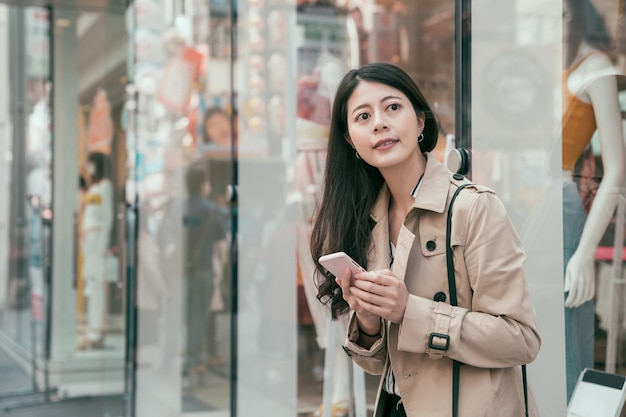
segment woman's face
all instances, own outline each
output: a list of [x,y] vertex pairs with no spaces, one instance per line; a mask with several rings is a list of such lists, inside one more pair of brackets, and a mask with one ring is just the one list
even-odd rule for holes
[[210,139],[211,143],[222,146],[229,146],[232,139],[230,121],[227,115],[222,113],[215,113],[206,120],[204,128],[206,129],[207,134]]
[[347,122],[349,138],[346,138],[365,162],[381,170],[403,166],[413,166],[419,154],[418,138],[424,127],[424,117],[417,115],[408,97],[401,91],[381,83],[362,81],[355,88],[347,103]]

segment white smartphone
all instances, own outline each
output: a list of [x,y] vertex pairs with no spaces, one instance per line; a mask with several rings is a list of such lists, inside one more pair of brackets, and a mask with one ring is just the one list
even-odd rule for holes
[[343,252],[335,252],[337,253],[328,254],[323,256],[319,258],[319,262],[330,272],[336,277],[341,277],[343,274],[346,268],[348,268],[354,273],[361,272],[365,272],[365,269],[363,268],[347,254]]

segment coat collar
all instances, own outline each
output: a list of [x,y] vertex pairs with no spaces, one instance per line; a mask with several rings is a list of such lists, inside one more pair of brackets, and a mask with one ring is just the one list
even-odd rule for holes
[[[418,188],[412,208],[423,209],[439,213],[443,213],[446,207],[450,183],[450,171],[432,155],[426,153],[427,161],[423,178],[421,184]],[[387,216],[390,196],[390,192],[386,184],[384,184],[372,209],[370,216],[377,223],[382,219]]]
[[427,163],[422,183],[418,189],[412,208],[418,208],[439,213],[443,213],[447,206],[447,202],[450,185],[450,180],[451,172],[440,162],[433,156],[426,154],[427,159]]

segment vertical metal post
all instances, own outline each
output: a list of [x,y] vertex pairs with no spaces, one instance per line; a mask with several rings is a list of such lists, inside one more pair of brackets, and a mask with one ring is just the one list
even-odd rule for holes
[[[137,346],[137,291],[136,268],[137,250],[138,222],[139,213],[137,196],[135,195],[134,204],[130,207],[123,203],[125,212],[123,216],[126,243],[124,249],[125,253],[126,297],[126,339],[125,343],[124,396],[123,400],[124,410],[124,417],[134,417],[136,410],[136,386],[137,362],[136,358]],[[122,210],[120,203],[120,213]]]
[[[231,141],[232,180],[230,196],[231,234],[231,240],[230,257],[231,269],[230,336],[230,397],[231,417],[237,417],[238,353],[238,244],[238,151],[234,136]],[[238,119],[234,116],[237,110],[235,76],[236,72],[235,63],[237,56],[237,0],[230,0],[228,4],[230,21],[230,91],[231,119],[231,131],[233,136],[238,131],[237,127]]]
[[42,268],[44,283],[45,316],[44,363],[44,399],[46,403],[50,402],[50,377],[49,366],[51,358],[52,326],[52,261],[53,245],[50,243],[52,239],[53,229],[52,218],[46,219],[41,220],[42,224],[41,237],[43,239]]
[[[42,219],[42,238],[46,240],[44,245],[47,249],[42,258],[42,270],[44,274],[44,297],[46,309],[45,316],[45,336],[44,378],[45,402],[50,402],[50,396],[49,365],[51,359],[52,343],[52,263],[54,248],[53,242],[54,228],[51,216],[47,221]],[[54,9],[50,6],[48,7],[49,23],[48,29],[49,47],[49,68],[48,72],[50,81],[54,80],[54,62],[55,58],[54,51]],[[54,100],[51,99],[49,104],[50,108],[50,123],[51,139],[50,144],[51,150],[50,183],[55,185],[54,178],[54,165],[56,160],[54,152],[54,145],[55,137],[54,132],[55,116]],[[53,203],[55,196],[55,187],[52,185],[50,203],[50,207],[53,207]],[[50,96],[51,98],[55,94],[54,85],[52,85]],[[49,233],[45,234],[45,229],[49,229]]]
[[[455,139],[456,147],[471,150],[472,143],[471,130],[471,63],[471,0],[455,0],[455,113]],[[468,175],[471,175],[471,167]]]
[[[25,127],[26,123],[25,72],[25,57],[24,34],[25,29],[24,16],[24,11],[22,7],[10,7],[8,23],[9,33],[9,58],[10,102],[10,115],[12,122],[12,153],[10,191],[11,196],[24,196],[26,188],[26,144],[24,139],[26,135]],[[14,255],[9,258],[9,279],[14,281],[18,290],[15,301],[16,307],[21,308],[23,289],[26,283],[28,287],[28,261],[25,256],[27,240],[25,234],[27,230],[26,206],[26,199],[19,197],[9,199],[10,214],[9,218],[10,232],[10,244]],[[18,314],[16,329],[16,340],[21,339],[21,315]]]
[[[137,330],[138,326],[137,297],[137,270],[136,261],[138,257],[137,252],[139,221],[139,202],[137,193],[131,196],[125,195],[125,202],[120,204],[118,208],[118,219],[120,223],[120,242],[124,244],[120,246],[120,266],[123,270],[123,284],[125,288],[125,318],[126,334],[124,358],[124,390],[123,401],[124,417],[134,417],[136,413],[137,379]],[[134,103],[128,107],[129,117],[128,130],[136,130],[131,133],[135,138],[130,146],[137,146],[136,118],[138,94],[134,87],[135,77],[134,70],[136,55],[132,52],[127,58],[130,62],[129,68],[133,68],[128,75],[129,84],[126,89],[125,104]],[[128,42],[134,43],[134,31],[136,24],[136,15],[135,10],[130,10],[131,16],[131,25]],[[137,181],[136,170],[136,160],[126,162],[127,171],[132,166],[133,181]],[[126,0],[126,9],[133,7],[133,0]],[[136,149],[127,151],[127,155],[136,155]],[[128,49],[134,52],[134,47]],[[130,147],[127,141],[125,146]]]

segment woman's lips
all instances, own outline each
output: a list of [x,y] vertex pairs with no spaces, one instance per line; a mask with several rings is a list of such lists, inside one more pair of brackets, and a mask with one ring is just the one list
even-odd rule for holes
[[386,149],[392,146],[399,141],[395,139],[384,139],[379,141],[375,144],[374,149]]

